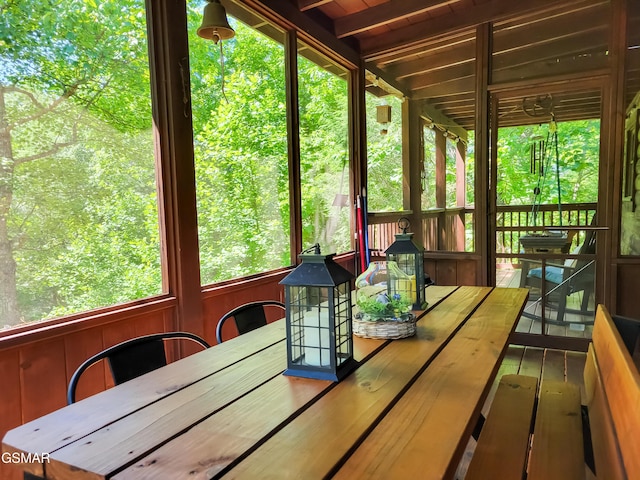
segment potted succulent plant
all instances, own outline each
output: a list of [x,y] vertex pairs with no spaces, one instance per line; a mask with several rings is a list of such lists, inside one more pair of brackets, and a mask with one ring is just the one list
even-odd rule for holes
[[410,309],[411,305],[411,301],[396,294],[389,296],[385,291],[374,296],[368,296],[364,294],[358,295],[357,302],[358,310],[357,314],[358,318],[367,321],[407,321],[411,314]]
[[369,338],[398,339],[414,335],[416,331],[416,317],[411,311],[412,301],[397,294],[389,296],[386,291],[373,293],[364,288],[358,290],[356,300],[357,311],[353,318],[353,333],[357,336]]

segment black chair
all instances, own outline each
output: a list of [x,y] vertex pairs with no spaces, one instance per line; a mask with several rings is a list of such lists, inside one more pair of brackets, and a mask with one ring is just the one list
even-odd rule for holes
[[186,332],[168,332],[148,335],[131,339],[110,347],[91,357],[81,364],[74,373],[69,384],[67,394],[67,404],[75,403],[76,388],[79,380],[84,371],[94,364],[104,359],[108,361],[115,384],[118,385],[132,379],[166,365],[167,361],[165,350],[164,340],[173,339],[182,339],[196,342],[206,349],[210,347],[208,343],[197,335]]
[[239,306],[228,312],[219,319],[216,329],[216,338],[218,343],[222,343],[222,329],[224,324],[228,319],[233,318],[235,322],[238,331],[240,335],[266,325],[267,321],[265,311],[265,307],[271,306],[280,308],[284,311],[286,306],[281,302],[273,300],[264,300],[252,302]]

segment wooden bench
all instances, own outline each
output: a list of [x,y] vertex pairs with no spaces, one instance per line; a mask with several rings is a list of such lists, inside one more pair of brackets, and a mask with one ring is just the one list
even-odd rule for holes
[[484,479],[560,479],[564,480],[594,478],[605,480],[628,479],[640,479],[640,375],[609,314],[604,306],[599,306],[596,313],[592,342],[588,351],[584,374],[586,405],[581,407],[579,386],[571,383],[543,380],[538,389],[538,378],[519,375],[506,375],[502,377],[467,472],[465,480]]

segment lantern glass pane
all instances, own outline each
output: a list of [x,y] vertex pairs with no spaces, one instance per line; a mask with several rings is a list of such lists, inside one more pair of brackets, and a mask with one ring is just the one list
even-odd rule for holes
[[294,363],[314,367],[331,367],[331,327],[330,318],[331,314],[329,302],[327,300],[328,290],[323,287],[305,286],[301,287],[291,287],[291,358]]
[[351,298],[350,285],[348,282],[339,285],[334,288],[335,310],[335,317],[336,359],[337,367],[345,361],[352,357],[352,351],[351,313]]
[[413,254],[388,254],[388,264],[389,276],[388,291],[390,295],[399,295],[413,303],[417,303],[416,276],[416,256]]

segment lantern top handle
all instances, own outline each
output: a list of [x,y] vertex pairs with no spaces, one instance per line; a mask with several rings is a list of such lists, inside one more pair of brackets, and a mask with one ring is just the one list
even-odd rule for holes
[[410,222],[408,218],[403,216],[397,222],[398,227],[402,232],[402,234],[406,234],[410,226]]
[[303,254],[307,254],[311,253],[316,255],[320,255],[321,251],[319,243],[315,243],[314,245],[302,251],[301,250],[301,255]]

